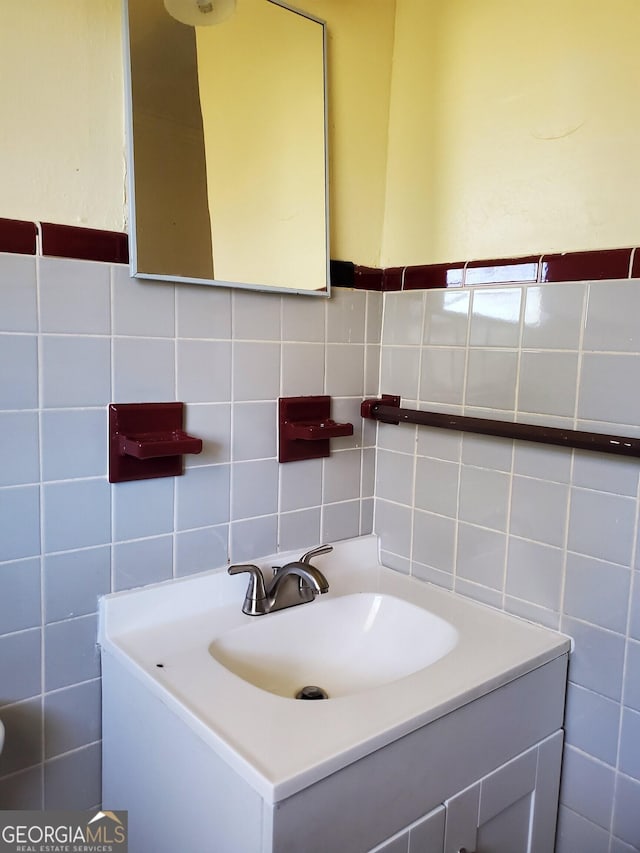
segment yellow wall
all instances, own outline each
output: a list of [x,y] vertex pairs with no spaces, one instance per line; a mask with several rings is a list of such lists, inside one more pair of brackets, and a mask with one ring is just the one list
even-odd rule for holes
[[396,0],[300,0],[292,4],[327,22],[328,46],[329,128],[331,257],[371,265],[379,265],[385,200],[387,149],[387,136]]
[[59,0],[34,3],[21,0],[2,0],[0,7],[0,216],[121,230],[125,223],[124,132],[120,0]]
[[386,174],[385,214],[379,262],[382,266],[428,263],[434,254],[438,220],[435,199],[437,126],[434,97],[439,56],[437,22],[443,0],[397,0],[388,137],[388,158]]
[[[0,7],[0,111],[3,129],[0,163],[0,216],[49,221],[118,230],[126,229],[121,22],[121,0],[60,0],[27,4],[24,0],[2,0]],[[395,0],[301,0],[299,7],[328,22],[331,254],[335,257],[373,263],[378,260],[383,218],[387,130]]]
[[387,203],[382,256],[383,265],[481,258],[545,251],[602,248],[637,244],[640,207],[640,99],[637,92],[640,79],[640,4],[633,0],[450,0],[398,0],[390,131]]
[[[374,265],[412,264],[532,252],[634,245],[638,239],[640,100],[636,95],[640,76],[640,4],[633,0],[371,0],[300,0],[299,6],[328,22],[331,256]],[[126,226],[123,126],[120,0],[64,0],[36,4],[7,0],[0,4],[0,108],[3,119],[0,216],[121,229]]]

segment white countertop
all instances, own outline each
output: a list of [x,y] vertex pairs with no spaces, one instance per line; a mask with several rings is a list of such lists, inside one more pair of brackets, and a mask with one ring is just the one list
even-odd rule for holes
[[[318,558],[316,564],[329,580],[330,590],[322,599],[358,592],[380,592],[409,601],[452,623],[460,637],[454,649],[432,665],[399,680],[349,696],[322,701],[296,701],[258,689],[227,670],[208,653],[211,642],[224,631],[260,619],[277,618],[278,613],[252,618],[240,612],[247,585],[247,575],[228,576],[224,568],[135,590],[109,595],[101,600],[99,638],[103,650],[119,660],[241,775],[268,802],[278,802],[367,754],[569,651],[570,639],[379,565],[377,536],[370,535],[334,544],[334,552]],[[263,569],[299,557],[299,552],[268,557],[257,562]],[[318,605],[314,602],[300,606],[308,609]]]

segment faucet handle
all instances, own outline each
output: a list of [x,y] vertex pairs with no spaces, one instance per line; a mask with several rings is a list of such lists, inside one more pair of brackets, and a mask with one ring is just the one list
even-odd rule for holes
[[250,615],[255,615],[259,612],[263,612],[258,603],[267,598],[264,579],[261,569],[255,565],[243,564],[238,564],[228,567],[228,574],[233,575],[248,572],[250,576],[249,583],[242,611]]
[[300,562],[306,564],[310,563],[311,559],[317,556],[329,553],[333,551],[333,546],[325,544],[317,547],[307,552],[300,558]]

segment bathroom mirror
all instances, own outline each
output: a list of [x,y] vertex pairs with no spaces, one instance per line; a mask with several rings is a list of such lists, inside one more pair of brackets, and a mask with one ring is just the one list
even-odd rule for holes
[[274,0],[237,0],[233,16],[214,26],[189,27],[170,16],[161,0],[125,0],[125,43],[128,47],[126,70],[131,272],[136,277],[328,296],[329,292],[327,129],[325,23]]

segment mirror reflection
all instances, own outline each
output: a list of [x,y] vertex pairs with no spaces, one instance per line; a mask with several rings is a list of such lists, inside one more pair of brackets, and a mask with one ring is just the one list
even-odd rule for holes
[[189,27],[168,14],[162,0],[131,0],[127,8],[130,63],[129,114],[132,273],[137,276],[200,283],[283,290],[324,295],[328,293],[328,235],[325,64],[325,30],[322,22],[271,0],[239,0],[231,16],[215,26]]

